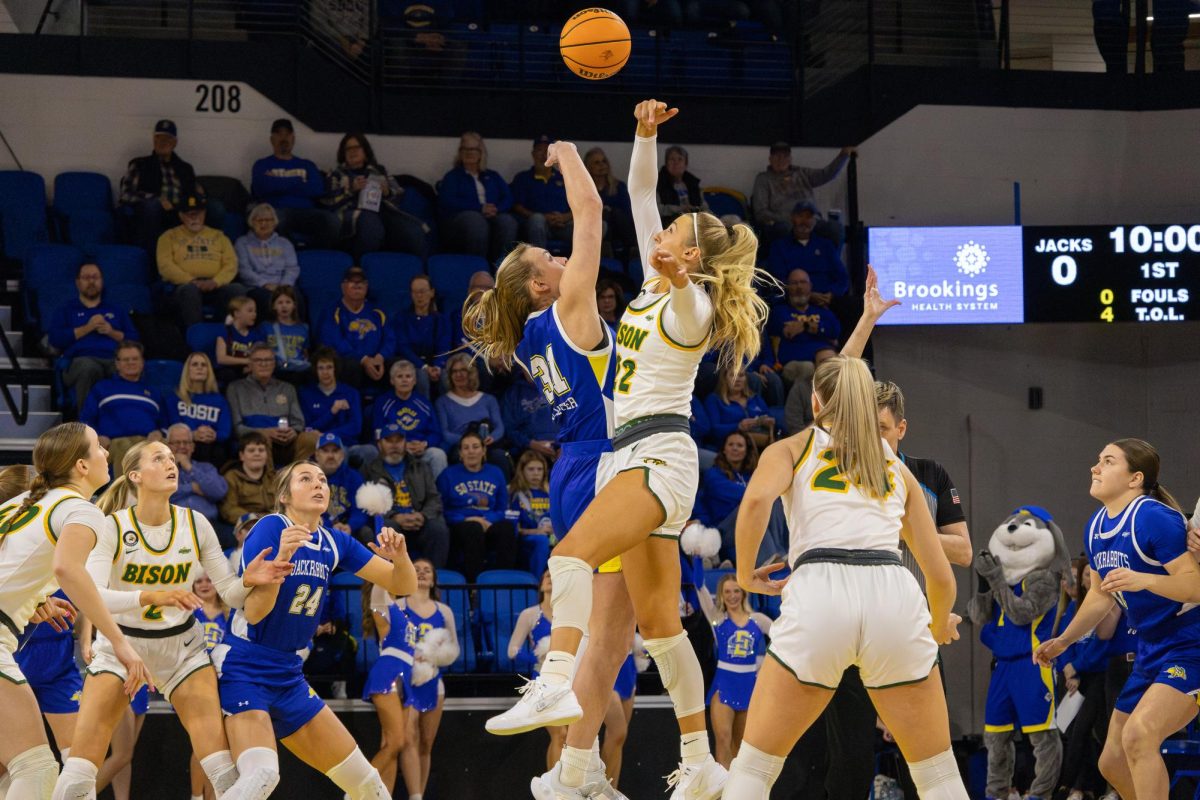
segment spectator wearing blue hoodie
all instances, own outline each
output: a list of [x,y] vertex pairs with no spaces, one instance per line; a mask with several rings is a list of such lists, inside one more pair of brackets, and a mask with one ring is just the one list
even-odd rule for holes
[[340,441],[356,443],[361,439],[363,422],[361,394],[352,387],[338,382],[336,378],[336,355],[332,349],[324,347],[318,349],[314,355],[314,369],[317,383],[300,388],[299,399],[302,412],[308,429],[324,434],[338,435]]
[[333,433],[323,433],[318,440],[313,458],[326,477],[330,490],[329,506],[322,518],[324,524],[355,537],[360,541],[373,541],[373,525],[367,514],[356,506],[356,494],[364,482],[362,475],[347,463],[346,452],[340,437]]
[[506,431],[498,403],[495,397],[479,390],[479,372],[474,360],[468,355],[460,353],[450,358],[447,364],[447,372],[449,379],[449,391],[438,398],[434,405],[443,439],[448,448],[455,448],[463,435],[468,432],[477,432],[481,437],[488,452],[488,461],[502,470],[507,478],[511,476],[512,468],[508,454],[497,445],[506,437]]
[[[515,456],[525,450],[532,450],[538,453],[549,463],[553,463],[559,452],[556,444],[558,426],[553,419],[550,407],[539,385],[535,384],[523,370],[515,370],[513,381],[505,391],[501,403],[501,414],[509,440],[512,444]],[[536,574],[541,574],[536,570],[530,570]]]
[[380,386],[385,372],[385,363],[395,355],[395,343],[392,329],[387,324],[387,316],[381,308],[367,300],[368,284],[365,272],[359,266],[352,266],[345,271],[341,284],[342,297],[338,304],[327,314],[320,327],[320,341],[322,345],[332,348],[339,357],[339,372],[341,379],[361,390],[365,384]]
[[518,222],[511,212],[513,201],[509,185],[500,174],[487,168],[487,149],[483,139],[477,132],[464,132],[461,137],[453,168],[444,175],[439,189],[438,204],[444,243],[450,250],[487,258],[492,262],[505,252],[517,236]]
[[192,430],[196,458],[201,461],[219,465],[232,455],[230,444],[232,433],[232,413],[226,398],[219,391],[213,367],[207,355],[199,351],[189,355],[184,365],[174,397],[166,398],[169,404],[168,418],[171,423],[183,423]]
[[487,449],[482,438],[477,433],[466,433],[459,440],[459,462],[447,468],[437,479],[437,486],[443,500],[444,514],[450,529],[451,564],[460,558],[463,572],[468,581],[474,581],[477,575],[485,569],[511,569],[517,567],[518,541],[514,519],[519,517],[519,512],[508,512],[508,495],[505,477],[499,468],[485,462]]
[[382,439],[382,430],[389,424],[396,424],[405,434],[407,455],[425,464],[435,479],[447,466],[447,454],[442,448],[443,438],[433,407],[428,398],[415,391],[417,378],[414,364],[405,360],[399,360],[393,363],[389,371],[390,381],[393,391],[377,397],[372,412],[372,427],[374,440]]
[[427,275],[415,275],[410,282],[410,295],[413,301],[410,309],[395,315],[392,319],[397,352],[400,357],[411,362],[417,369],[417,390],[428,397],[432,386],[438,386],[449,352],[453,348],[450,321],[447,315],[439,311],[435,299],[435,291]]
[[126,340],[119,344],[115,352],[115,375],[99,382],[90,391],[80,412],[80,420],[96,430],[102,447],[108,449],[111,464],[120,464],[125,454],[133,445],[142,440],[161,441],[168,423],[167,404],[159,391],[144,380],[144,351],[140,341]]
[[728,370],[720,371],[716,390],[705,399],[705,406],[712,428],[709,435],[709,442],[714,444],[723,441],[727,434],[735,430],[745,432],[761,450],[774,440],[775,419],[768,411],[765,401],[750,390],[744,368],[732,373]]
[[103,275],[98,265],[87,260],[79,267],[75,280],[78,296],[57,309],[49,322],[48,331],[49,343],[71,361],[63,375],[63,382],[74,391],[77,409],[82,409],[91,388],[99,381],[114,374],[114,354],[119,343],[127,339],[135,340],[139,337],[127,312],[103,300]]
[[339,232],[339,221],[334,213],[319,206],[319,201],[326,192],[325,178],[314,162],[298,157],[294,154],[295,136],[291,119],[281,118],[272,123],[270,139],[273,154],[256,161],[252,168],[251,194],[256,200],[273,205],[278,211],[280,233],[285,237],[300,232],[313,247],[328,248],[335,246]]

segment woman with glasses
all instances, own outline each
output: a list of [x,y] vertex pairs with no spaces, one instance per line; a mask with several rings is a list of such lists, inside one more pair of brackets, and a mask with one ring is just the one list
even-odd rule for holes
[[461,137],[453,168],[444,175],[439,188],[438,203],[444,244],[449,251],[476,255],[494,260],[517,238],[518,221],[510,212],[513,202],[508,183],[500,174],[487,168],[487,148],[483,139],[477,132],[464,132]]

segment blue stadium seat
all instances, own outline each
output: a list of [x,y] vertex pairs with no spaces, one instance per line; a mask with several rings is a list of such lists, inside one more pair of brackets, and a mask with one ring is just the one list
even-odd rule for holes
[[441,600],[450,607],[455,617],[455,624],[459,636],[460,656],[447,670],[456,673],[475,672],[477,665],[475,634],[470,605],[469,591],[466,587],[467,579],[460,573],[446,568],[437,571],[438,586]]
[[112,242],[114,234],[112,187],[107,176],[93,172],[64,172],[55,177],[52,209],[59,228],[59,235],[62,240],[85,247]]
[[126,283],[105,287],[104,295],[106,300],[122,308],[127,312],[145,315],[153,314],[154,310],[150,290],[146,284],[130,284]]
[[186,332],[186,339],[191,352],[204,352],[215,365],[215,347],[216,339],[224,334],[225,326],[221,323],[209,323],[201,322],[189,326]]
[[53,311],[66,300],[76,295],[74,280],[84,256],[79,248],[70,245],[36,244],[28,250],[24,262],[23,298],[27,320],[43,330],[53,315]]
[[444,311],[461,307],[465,300],[471,275],[478,271],[490,271],[486,260],[478,256],[447,254],[431,256],[428,260],[427,271],[439,298],[439,307]]
[[369,295],[372,300],[382,307],[389,318],[407,309],[411,302],[409,289],[412,278],[423,273],[423,263],[419,257],[409,254],[389,252],[376,252],[363,255],[361,259],[361,265],[366,273],[369,284]]
[[307,301],[311,319],[311,313],[321,309],[329,308],[341,295],[340,285],[342,276],[347,268],[353,265],[353,260],[349,254],[340,251],[313,249],[298,252],[300,272],[297,282]]
[[101,269],[106,287],[125,284],[149,286],[151,279],[149,259],[145,250],[140,247],[128,245],[110,244],[95,247],[92,251],[97,264]]
[[24,260],[31,246],[49,241],[45,184],[43,178],[35,172],[6,170],[0,172],[0,240],[3,244],[3,255],[13,260]]
[[479,574],[476,583],[483,585],[515,585],[526,588],[502,589],[493,591],[481,590],[479,596],[482,634],[485,650],[494,654],[495,670],[501,672],[516,672],[516,667],[506,653],[518,615],[526,608],[537,604],[538,581],[532,574],[519,570],[488,570]]
[[739,191],[723,187],[709,187],[704,189],[703,196],[713,214],[719,217],[729,214],[734,214],[744,220],[748,219],[745,195]]
[[165,394],[173,395],[178,386],[183,368],[183,363],[179,361],[154,359],[145,361],[144,378],[150,385],[157,388]]

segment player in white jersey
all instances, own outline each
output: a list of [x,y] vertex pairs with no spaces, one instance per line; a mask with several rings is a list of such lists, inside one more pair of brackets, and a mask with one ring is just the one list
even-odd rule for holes
[[674,799],[711,800],[719,796],[726,772],[709,754],[702,672],[677,615],[680,574],[677,539],[693,508],[698,479],[697,449],[687,424],[698,365],[706,350],[717,349],[721,368],[732,370],[757,355],[767,304],[755,293],[757,238],[747,225],[728,227],[708,213],[683,214],[663,230],[657,208],[656,128],[679,112],[663,103],[649,99],[636,107],[637,131],[628,181],[636,229],[649,280],[625,312],[618,329],[613,458],[604,465],[603,488],[548,561],[553,577],[553,625],[550,649],[538,679],[525,689],[518,704],[488,724],[511,732],[560,723],[577,702],[570,687],[571,671],[591,613],[593,569],[619,555],[646,649],[656,661],[672,700],[681,733],[681,767],[667,779]]
[[103,514],[86,499],[108,481],[107,454],[93,429],[81,423],[64,423],[40,435],[33,450],[33,464],[37,473],[30,490],[0,505],[0,708],[4,709],[4,735],[0,737],[0,758],[10,777],[9,796],[26,800],[49,800],[59,768],[49,748],[38,704],[13,656],[27,622],[73,615],[69,604],[47,600],[60,583],[71,599],[112,640],[115,654],[129,676],[123,687],[130,697],[147,681],[147,670],[106,609],[85,568],[87,555],[103,527]]
[[[956,639],[955,582],[916,479],[879,436],[873,378],[863,360],[839,355],[824,362],[816,371],[812,399],[815,425],[766,449],[743,498],[737,522],[738,581],[747,591],[783,595],[781,615],[773,626],[769,655],[754,689],[741,751],[733,762],[724,797],[728,800],[767,800],[788,752],[829,703],[846,667],[857,665],[880,717],[896,738],[922,800],[966,800],[967,795],[951,749],[947,707],[936,662],[938,645]],[[754,561],[775,499],[782,496],[789,523],[792,576],[784,581],[770,578],[781,564],[755,569]],[[928,607],[912,574],[901,566],[899,547],[901,537],[913,552],[927,578]]]
[[[191,510],[172,505],[169,498],[178,489],[178,471],[172,451],[161,441],[136,443],[123,457],[122,472],[100,499],[100,510],[109,514],[86,566],[117,624],[146,663],[156,688],[173,704],[190,738],[192,747],[219,798],[242,800],[266,797],[270,789],[253,775],[239,776],[230,753],[220,709],[216,676],[206,647],[203,629],[192,612],[203,603],[189,590],[194,576],[206,570],[223,599],[233,607],[242,607],[253,586],[281,583],[291,569],[289,564],[265,560],[265,551],[251,562],[240,580],[230,569],[209,521]],[[76,744],[59,778],[53,798],[67,800],[95,793],[97,770],[128,704],[121,690],[126,670],[115,656],[110,639],[101,633],[95,643],[76,723]],[[130,495],[136,496],[136,506],[129,507]]]

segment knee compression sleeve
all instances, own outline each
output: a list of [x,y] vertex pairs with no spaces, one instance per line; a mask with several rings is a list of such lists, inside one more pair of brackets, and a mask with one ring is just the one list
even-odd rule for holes
[[[50,796],[54,800],[93,800],[96,796],[95,788],[98,767],[85,759],[72,757],[67,760]],[[21,780],[14,775],[13,793],[16,792]],[[41,797],[42,795],[31,794],[30,797]],[[26,795],[17,794],[20,798]]]
[[48,745],[43,744],[25,751],[12,758],[7,765],[8,796],[14,799],[21,798],[33,798],[37,800],[49,800],[54,792],[58,771],[58,763]]
[[922,800],[967,800],[968,796],[951,749],[937,755],[919,762],[909,764],[912,780]]
[[327,777],[346,793],[350,800],[390,800],[391,796],[384,785],[377,771],[367,760],[359,749],[355,749],[347,758],[326,773]]
[[785,758],[768,754],[743,741],[738,754],[731,764],[730,774],[722,796],[728,800],[768,800],[773,786],[783,768]]
[[274,790],[280,780],[278,754],[274,749],[265,747],[254,747],[246,750],[237,758],[237,768],[238,776],[236,782],[221,796],[222,800],[266,800]]
[[592,587],[593,569],[586,561],[577,558],[561,556],[552,556],[548,561],[548,567],[552,577],[553,587],[551,600],[553,612],[552,628],[565,627],[573,627],[586,634],[592,606]]
[[671,637],[645,640],[645,648],[657,665],[663,685],[669,693],[678,719],[703,711],[705,702],[702,670],[686,633],[682,632]]
[[223,798],[228,790],[234,786],[239,776],[229,750],[222,750],[209,755],[199,761],[201,768],[212,785],[217,798]]

